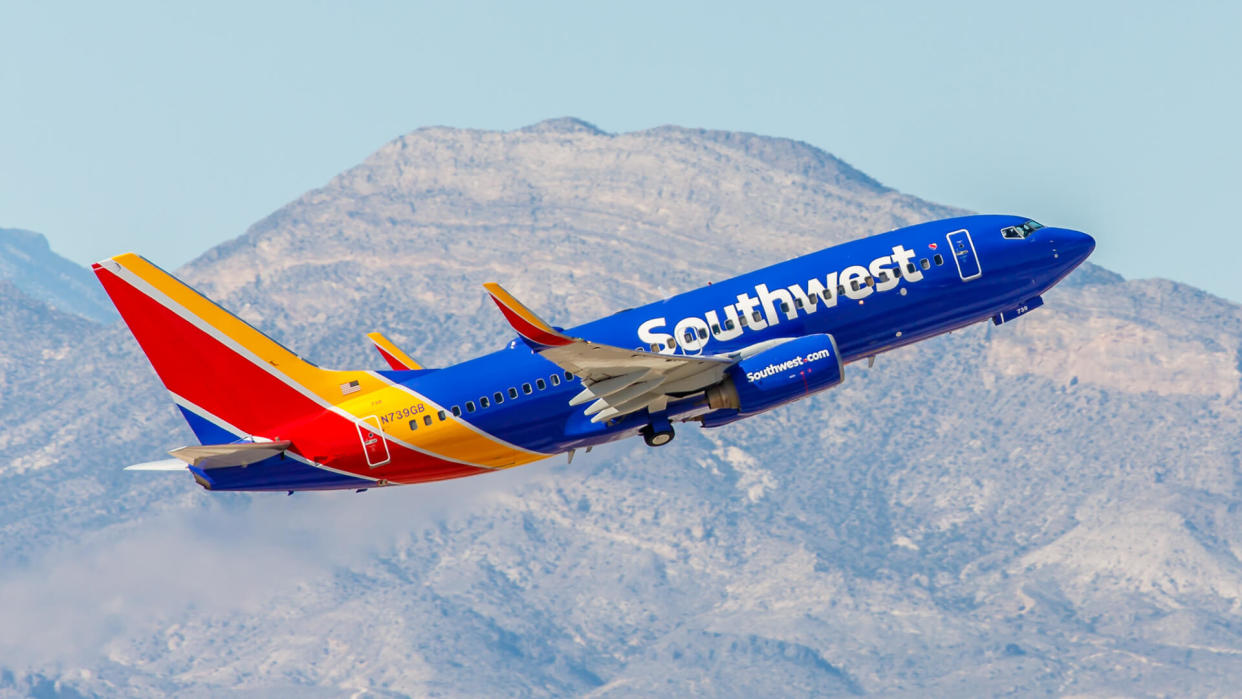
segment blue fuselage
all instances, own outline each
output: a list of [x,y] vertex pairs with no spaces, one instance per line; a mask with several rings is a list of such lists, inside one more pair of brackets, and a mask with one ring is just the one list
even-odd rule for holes
[[[767,341],[817,334],[832,335],[845,362],[851,362],[1038,303],[1039,297],[1085,259],[1095,245],[1089,236],[1073,230],[1041,227],[1021,217],[988,215],[939,220],[848,242],[571,328],[566,333],[595,342],[667,353],[708,356],[728,354]],[[582,385],[516,339],[505,349],[444,369],[415,372],[381,372],[444,406],[458,406],[462,418],[486,432],[525,449],[551,454],[635,434],[654,417],[644,412],[609,422],[593,423],[568,401]],[[730,417],[708,407],[702,392],[671,401],[661,419],[703,419],[705,424],[723,424]]]

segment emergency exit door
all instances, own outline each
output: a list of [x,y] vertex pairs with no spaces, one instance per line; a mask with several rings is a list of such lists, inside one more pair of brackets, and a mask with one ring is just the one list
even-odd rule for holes
[[389,449],[380,427],[379,417],[369,416],[356,423],[358,432],[368,466],[374,468],[387,463],[390,459]]
[[947,234],[949,245],[958,269],[960,278],[964,281],[969,281],[981,276],[981,269],[973,243],[968,230],[964,229]]

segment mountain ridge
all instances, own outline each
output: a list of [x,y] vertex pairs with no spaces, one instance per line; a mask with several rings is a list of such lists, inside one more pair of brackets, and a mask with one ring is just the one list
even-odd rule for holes
[[10,228],[0,228],[0,280],[7,280],[27,295],[64,311],[76,314],[98,323],[114,322],[119,317],[88,270],[64,258],[52,251],[45,236],[29,230]]
[[[121,326],[99,327],[56,314],[17,343],[19,316],[0,313],[0,357],[41,356],[79,335],[68,356],[31,362],[22,401],[0,402],[0,479],[0,614],[11,630],[0,642],[0,693],[57,682],[64,692],[138,695],[226,691],[476,695],[789,694],[1226,694],[1242,666],[1242,503],[1238,499],[1242,318],[1238,305],[1168,281],[1131,280],[1088,264],[1047,295],[1045,307],[1004,326],[978,325],[848,367],[841,387],[720,430],[681,429],[673,444],[654,451],[633,440],[488,476],[425,486],[291,497],[206,494],[185,477],[137,477],[117,469],[192,439],[134,342]],[[335,366],[382,367],[361,334],[379,328],[420,359],[439,365],[498,348],[512,335],[477,285],[497,278],[549,319],[566,325],[871,232],[958,212],[813,167],[779,166],[696,133],[604,135],[579,127],[498,133],[446,129],[413,131],[186,265],[179,274],[303,356]],[[756,142],[761,153],[796,147]]]

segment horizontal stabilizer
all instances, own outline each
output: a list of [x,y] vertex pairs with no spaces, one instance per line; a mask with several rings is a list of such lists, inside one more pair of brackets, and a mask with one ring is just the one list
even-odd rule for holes
[[205,469],[245,466],[281,454],[291,445],[291,441],[258,442],[257,443],[243,442],[228,444],[192,446],[182,447],[168,452],[185,464]]
[[377,350],[393,370],[420,370],[424,368],[379,332],[367,333],[367,338],[373,343]]
[[183,471],[187,468],[187,464],[179,459],[165,459],[165,460],[146,462],[128,466],[123,470],[132,471]]

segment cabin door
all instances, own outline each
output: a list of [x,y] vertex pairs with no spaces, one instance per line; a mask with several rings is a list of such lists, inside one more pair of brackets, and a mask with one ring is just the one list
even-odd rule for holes
[[390,456],[386,440],[381,429],[378,417],[369,415],[356,424],[358,432],[368,466],[374,468],[389,462]]
[[958,269],[960,278],[964,281],[969,281],[981,276],[981,269],[972,240],[968,231],[964,229],[947,234],[947,238]]

